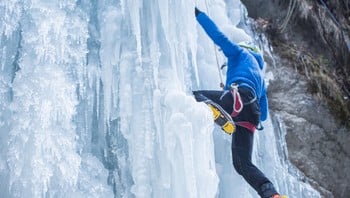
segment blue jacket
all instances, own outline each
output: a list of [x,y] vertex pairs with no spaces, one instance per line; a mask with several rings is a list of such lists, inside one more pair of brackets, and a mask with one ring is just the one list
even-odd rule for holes
[[263,121],[267,119],[268,108],[268,104],[264,80],[261,75],[262,70],[264,66],[264,62],[263,57],[259,54],[241,47],[228,39],[218,28],[215,24],[205,13],[202,12],[197,15],[197,20],[211,39],[215,42],[214,43],[220,47],[227,58],[228,58],[225,89],[228,90],[233,82],[240,82],[254,90],[259,102],[261,114],[261,120]]

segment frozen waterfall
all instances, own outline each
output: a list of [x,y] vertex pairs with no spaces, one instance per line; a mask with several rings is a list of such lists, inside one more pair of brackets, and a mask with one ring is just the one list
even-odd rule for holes
[[[233,169],[230,150],[230,137],[214,126],[211,112],[204,104],[196,103],[191,94],[191,90],[202,89],[218,89],[219,80],[213,44],[199,27],[194,16],[195,1],[176,0],[0,0],[0,197],[8,198],[17,197],[137,197],[172,198],[254,197],[258,196]],[[319,193],[300,180],[303,176],[287,162],[283,125],[276,117],[273,122],[269,119],[265,124],[265,131],[256,133],[254,159],[257,164],[275,184],[279,191],[292,197],[320,197]],[[205,0],[197,2],[198,7],[209,12],[218,25],[230,33],[235,41],[250,39],[248,35],[236,27],[243,15],[240,1]]]

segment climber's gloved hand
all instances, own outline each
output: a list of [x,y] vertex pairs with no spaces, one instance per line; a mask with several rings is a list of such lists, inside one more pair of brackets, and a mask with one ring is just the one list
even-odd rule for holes
[[197,17],[201,12],[196,6],[195,9],[195,16]]

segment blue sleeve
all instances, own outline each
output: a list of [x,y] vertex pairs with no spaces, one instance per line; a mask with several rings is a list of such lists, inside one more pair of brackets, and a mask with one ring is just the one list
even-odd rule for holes
[[214,43],[220,47],[223,51],[226,57],[233,56],[235,56],[243,50],[243,49],[236,44],[230,41],[218,28],[215,24],[205,13],[202,12],[196,16],[197,20],[199,23],[203,28],[207,34],[213,41]]
[[260,119],[261,121],[265,121],[267,119],[268,111],[268,103],[266,91],[261,97],[259,102],[260,106],[261,115]]

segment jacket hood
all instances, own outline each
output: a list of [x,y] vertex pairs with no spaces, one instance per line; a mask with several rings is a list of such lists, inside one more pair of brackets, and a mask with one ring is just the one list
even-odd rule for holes
[[258,63],[261,70],[263,70],[264,66],[264,60],[261,54],[259,53],[253,52],[255,51],[248,50],[250,53],[251,54],[254,56]]

